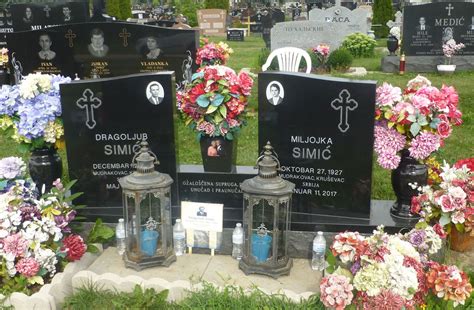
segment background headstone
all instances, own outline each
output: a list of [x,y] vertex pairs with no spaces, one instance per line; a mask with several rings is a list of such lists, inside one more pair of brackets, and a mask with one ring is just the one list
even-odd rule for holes
[[[269,140],[278,154],[281,165],[280,176],[296,184],[293,196],[292,219],[291,230],[313,230],[315,223],[338,224],[368,221],[370,206],[373,141],[373,123],[376,83],[372,81],[358,81],[334,78],[327,78],[297,73],[264,72],[259,74],[259,144],[260,148]],[[273,86],[278,85],[280,99],[269,100]]]
[[[139,143],[145,137],[160,163],[156,170],[168,174],[176,181],[176,156],[174,140],[173,111],[175,104],[175,88],[174,73],[165,72],[152,74],[140,74],[106,79],[77,81],[61,85],[61,100],[70,180],[78,179],[74,192],[84,192],[75,203],[88,205],[80,211],[90,222],[100,217],[106,222],[117,222],[118,218],[123,216],[121,190],[117,180],[133,171],[132,158],[139,149]],[[157,106],[149,101],[151,83],[159,83],[162,100]],[[172,200],[175,205],[178,200],[176,183],[173,184]]]
[[[465,48],[458,52],[457,55],[474,55],[474,3],[470,2],[442,2],[417,5],[405,6],[403,18],[403,50],[407,56],[428,56],[443,55],[442,46],[448,39],[453,39],[458,43],[465,43]],[[420,26],[423,18],[425,22],[424,27]]]
[[219,9],[206,9],[202,10],[198,10],[197,15],[199,27],[204,35],[208,35],[225,36],[226,34],[226,19],[227,15],[225,10]]
[[[192,64],[199,42],[199,31],[194,29],[184,30],[126,23],[116,22],[112,23],[83,23],[59,26],[40,30],[9,34],[7,40],[10,55],[15,51],[15,57],[23,66],[23,75],[39,71],[45,73],[59,73],[74,78],[76,73],[80,78],[93,76],[94,71],[99,77],[110,77],[131,74],[171,70],[175,71],[177,80],[182,81],[185,72],[196,67],[187,64]],[[54,58],[47,60],[41,59],[41,39],[46,34],[51,40],[50,50],[55,52]],[[103,43],[102,54],[98,54],[93,51],[91,46],[92,39],[97,31],[103,33]],[[159,53],[153,53],[149,44],[149,39],[156,42]]]
[[230,41],[244,41],[244,30],[242,29],[234,28],[231,28],[227,29],[227,40]]

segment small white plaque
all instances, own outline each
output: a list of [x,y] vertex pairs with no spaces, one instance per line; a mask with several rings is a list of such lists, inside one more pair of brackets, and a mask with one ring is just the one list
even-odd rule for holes
[[181,218],[185,229],[190,229],[203,231],[222,232],[223,228],[223,204],[204,203],[198,202],[193,202],[183,201],[181,204]]

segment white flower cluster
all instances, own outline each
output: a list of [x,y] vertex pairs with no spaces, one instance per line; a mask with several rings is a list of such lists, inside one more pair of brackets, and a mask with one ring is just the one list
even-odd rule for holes
[[55,254],[52,250],[48,248],[43,250],[40,246],[36,247],[34,252],[35,254],[35,258],[41,266],[47,270],[50,274],[51,278],[56,272],[56,265],[58,261]]
[[425,228],[426,237],[425,238],[425,243],[429,245],[429,249],[428,250],[429,254],[434,254],[438,252],[442,247],[442,240],[440,236],[435,232],[432,226],[429,226]]
[[51,83],[52,77],[49,75],[44,75],[40,73],[30,74],[23,79],[20,85],[19,89],[21,97],[25,99],[31,99],[35,97],[40,93],[44,93],[49,91],[51,87]]
[[411,300],[418,289],[418,284],[419,286],[416,270],[412,267],[407,267],[403,265],[404,256],[399,253],[395,251],[392,254],[386,255],[384,257],[385,266],[389,274],[388,284],[388,288],[393,292],[399,295],[408,300]]
[[401,32],[400,28],[396,26],[390,29],[390,35],[394,36],[398,40],[400,40]]

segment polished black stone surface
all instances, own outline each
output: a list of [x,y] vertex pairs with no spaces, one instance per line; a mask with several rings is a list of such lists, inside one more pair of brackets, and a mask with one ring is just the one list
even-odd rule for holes
[[[22,64],[24,75],[37,71],[47,73],[60,74],[74,78],[77,73],[79,78],[98,77],[111,77],[137,73],[144,73],[162,71],[175,71],[177,82],[191,76],[191,71],[195,71],[196,67],[193,63],[199,40],[199,32],[193,29],[185,30],[117,22],[105,23],[84,23],[65,25],[39,30],[15,33],[8,35],[7,41],[10,54],[14,51],[16,60]],[[49,37],[51,42],[49,50],[54,51],[54,58],[50,52],[50,59],[41,59],[42,51],[40,40],[45,34]],[[94,45],[93,40],[99,41]]]
[[34,1],[37,3],[14,3],[10,5],[10,10],[12,17],[13,27],[14,31],[37,30],[56,25],[85,22],[89,20],[89,1],[72,1],[54,1],[39,3],[39,1]]
[[[281,165],[280,176],[296,184],[293,196],[292,221],[291,230],[308,230],[320,219],[324,219],[323,223],[337,225],[341,223],[363,225],[369,221],[372,165],[374,105],[376,84],[372,81],[359,81],[326,77],[296,73],[264,72],[259,75],[259,145],[263,146],[269,140],[279,157]],[[276,97],[270,99],[274,91]]]
[[442,46],[448,39],[453,39],[458,43],[463,43],[467,46],[462,50],[458,52],[458,55],[474,55],[474,3],[470,2],[439,2],[419,5],[407,5],[404,7],[403,26],[403,50],[406,55],[417,56],[428,56],[443,55]]
[[235,29],[228,29],[227,32],[227,40],[230,41],[244,41],[244,32],[243,30]]
[[[133,171],[132,159],[139,148],[140,141],[145,137],[161,164],[155,168],[161,172],[166,173],[176,180],[176,160],[173,119],[173,109],[175,105],[175,87],[174,74],[170,72],[149,74],[141,74],[105,79],[80,81],[61,85],[61,98],[70,180],[79,180],[74,187],[74,192],[85,192],[75,203],[88,205],[81,212],[89,221],[100,217],[106,222],[116,222],[123,214],[121,190],[117,180]],[[149,101],[149,90],[152,84],[159,83],[163,91],[161,103],[155,105]],[[173,205],[177,204],[177,187],[174,182],[171,193]]]

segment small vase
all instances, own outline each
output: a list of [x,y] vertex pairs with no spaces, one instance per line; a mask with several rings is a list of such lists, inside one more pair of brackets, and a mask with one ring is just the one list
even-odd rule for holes
[[463,232],[459,232],[454,226],[451,228],[450,237],[450,248],[455,251],[460,252],[466,252],[471,250],[474,249],[474,235],[471,235],[471,233]]
[[235,140],[227,140],[222,137],[215,137],[203,136],[200,141],[201,153],[203,162],[204,172],[232,172],[233,168],[233,164],[235,164],[235,159],[236,145]]
[[417,183],[417,186],[423,186],[427,184],[428,172],[428,168],[409,155],[409,151],[405,149],[401,151],[401,161],[398,167],[392,171],[391,177],[392,185],[394,191],[397,199],[391,209],[390,213],[395,219],[404,220],[415,220],[420,219],[418,215],[411,213],[411,201],[412,197],[418,195],[418,191],[412,188],[409,184]]
[[387,48],[389,51],[391,56],[395,56],[396,55],[395,53],[399,46],[398,40],[397,38],[393,36],[389,36],[387,39]]
[[437,65],[437,67],[438,73],[447,75],[452,74],[454,73],[456,69],[456,65],[451,64],[449,65]]
[[62,162],[60,157],[55,148],[51,147],[45,147],[43,148],[33,149],[28,164],[29,168],[29,172],[32,179],[36,184],[39,191],[41,192],[44,185],[46,193],[53,187],[53,182],[57,179],[61,177],[62,173]]
[[157,248],[158,242],[159,234],[157,231],[153,230],[143,230],[141,233],[141,239],[140,246],[141,252],[148,256],[154,256]]

